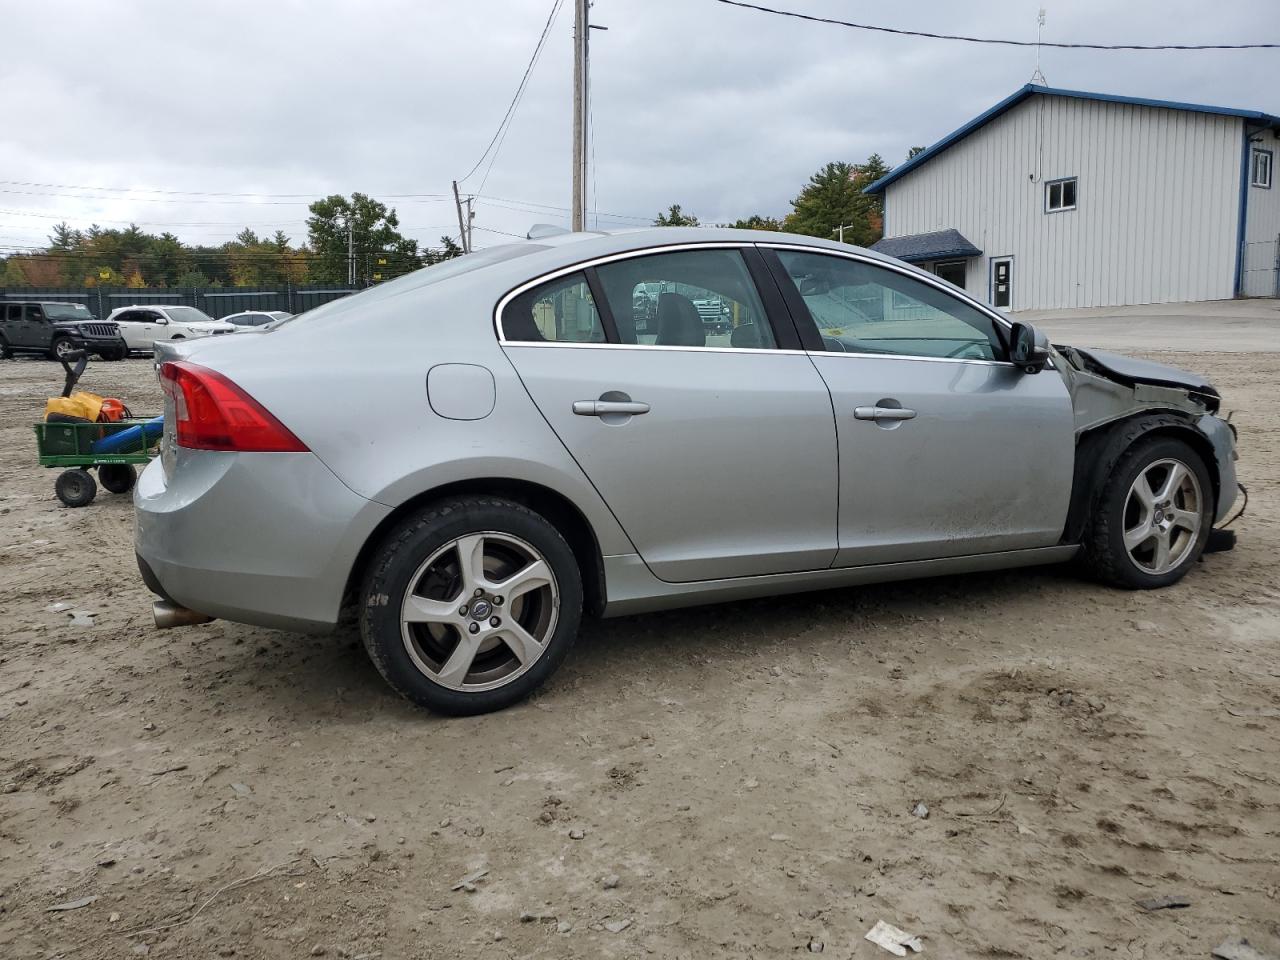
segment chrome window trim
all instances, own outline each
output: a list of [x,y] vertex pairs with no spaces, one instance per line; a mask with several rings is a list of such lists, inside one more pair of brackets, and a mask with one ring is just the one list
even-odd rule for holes
[[927,357],[909,354],[815,351],[786,349],[747,348],[595,343],[564,341],[507,341],[501,325],[502,312],[510,301],[532,288],[570,274],[603,264],[647,255],[705,249],[742,249],[753,248],[795,251],[835,256],[886,269],[934,287],[944,294],[974,308],[1007,331],[1011,330],[1012,323],[995,310],[942,280],[887,261],[854,252],[798,243],[730,241],[695,242],[657,245],[588,259],[544,273],[513,288],[501,297],[494,309],[493,325],[500,347],[589,349],[780,354],[902,360],[969,364],[1013,368],[1012,362],[971,358]]

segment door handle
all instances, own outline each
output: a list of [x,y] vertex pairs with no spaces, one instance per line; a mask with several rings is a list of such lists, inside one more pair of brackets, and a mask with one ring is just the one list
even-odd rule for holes
[[903,421],[915,418],[917,415],[915,410],[893,407],[871,406],[859,406],[854,409],[854,418],[860,420],[879,421],[883,420],[892,421]]
[[593,400],[591,401],[574,401],[572,408],[574,414],[579,416],[640,415],[649,412],[651,406],[646,402]]

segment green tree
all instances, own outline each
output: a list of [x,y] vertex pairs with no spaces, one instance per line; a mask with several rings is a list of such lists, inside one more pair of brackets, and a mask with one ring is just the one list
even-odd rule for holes
[[21,267],[20,259],[16,256],[6,259],[4,272],[0,279],[0,286],[7,287],[22,287],[28,285],[27,279]]
[[699,221],[697,217],[691,214],[684,214],[680,204],[672,204],[666,213],[659,213],[652,225],[657,226],[686,227],[695,227],[699,225]]
[[345,282],[348,278],[349,237],[356,283],[361,286],[372,282],[373,274],[378,273],[385,279],[416,269],[422,261],[416,240],[404,237],[399,231],[399,221],[395,210],[366,195],[356,192],[348,198],[335,194],[311,204],[308,222],[309,244],[312,251],[311,279],[321,282]]
[[890,171],[878,154],[873,154],[863,165],[856,165],[843,161],[831,162],[812,175],[800,194],[793,202],[793,212],[784,219],[784,229],[791,232],[830,239],[843,224],[845,242],[866,246],[879,239],[883,231],[881,198],[863,193],[865,187]]
[[451,238],[447,236],[441,236],[441,247],[437,249],[427,248],[422,255],[423,266],[429,266],[464,255],[461,247]]
[[777,218],[754,214],[749,217],[739,220],[727,225],[729,228],[736,229],[761,230],[778,232],[783,230],[782,221]]

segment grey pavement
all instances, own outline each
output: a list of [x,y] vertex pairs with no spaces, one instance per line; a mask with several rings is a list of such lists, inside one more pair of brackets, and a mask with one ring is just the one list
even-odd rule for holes
[[1106,350],[1144,352],[1176,351],[1189,352],[1280,352],[1280,299],[1248,299],[1204,302],[1043,311],[1025,311],[1014,314],[1015,318],[1031,321],[1047,332],[1053,342]]

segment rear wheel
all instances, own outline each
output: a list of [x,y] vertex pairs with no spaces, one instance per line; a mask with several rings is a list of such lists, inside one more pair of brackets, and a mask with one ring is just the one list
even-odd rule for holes
[[1153,437],[1136,443],[1120,458],[1104,486],[1085,546],[1086,560],[1093,572],[1106,582],[1133,589],[1149,589],[1171,585],[1183,577],[1202,554],[1212,526],[1214,506],[1212,480],[1201,456],[1185,442],[1171,437]]
[[98,480],[105,489],[114,494],[123,494],[132,489],[136,482],[137,474],[135,467],[130,464],[103,464],[98,469]]
[[4,336],[0,334],[0,359],[11,359],[13,356],[13,352]]
[[464,715],[498,710],[524,698],[544,682],[563,661],[577,634],[582,611],[582,583],[575,557],[562,536],[548,521],[522,505],[501,499],[477,497],[445,500],[409,518],[390,534],[374,556],[361,586],[360,623],[364,644],[378,670],[392,687],[411,701],[441,713]]
[[68,507],[83,507],[92,502],[96,496],[97,486],[92,476],[85,469],[78,468],[67,470],[60,474],[55,483],[55,492],[59,499]]

